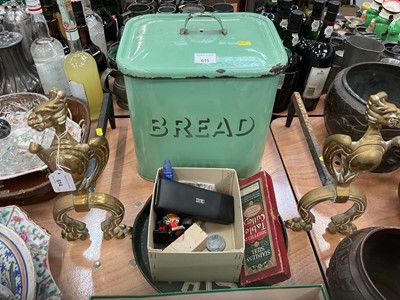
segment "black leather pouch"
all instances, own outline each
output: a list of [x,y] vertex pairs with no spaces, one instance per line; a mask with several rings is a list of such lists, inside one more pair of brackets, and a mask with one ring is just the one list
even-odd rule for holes
[[234,222],[234,200],[233,196],[228,195],[217,192],[178,182],[164,179],[159,179],[156,184],[155,195],[155,204],[154,202],[155,211],[161,213],[174,213],[183,216],[191,217],[200,220],[208,221],[223,224],[230,224]]

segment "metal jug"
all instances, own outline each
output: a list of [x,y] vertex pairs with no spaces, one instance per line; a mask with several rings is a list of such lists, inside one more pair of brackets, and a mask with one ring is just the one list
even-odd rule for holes
[[33,41],[33,25],[31,15],[24,10],[17,2],[13,1],[10,3],[11,7],[6,9],[3,19],[3,23],[4,29],[10,32],[19,32],[22,36],[22,41],[21,43],[23,52],[27,60],[30,64],[34,64],[33,59],[30,51],[30,47]]
[[42,87],[34,65],[29,63],[24,55],[21,44],[23,38],[21,34],[17,32],[9,32],[4,30],[0,32],[0,95],[12,93],[25,92],[43,93],[43,89]]

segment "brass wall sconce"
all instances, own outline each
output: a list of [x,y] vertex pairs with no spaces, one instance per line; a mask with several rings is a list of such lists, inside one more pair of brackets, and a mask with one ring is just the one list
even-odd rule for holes
[[[318,204],[328,200],[334,203],[345,203],[350,200],[354,203],[352,207],[345,212],[331,217],[331,221],[328,225],[329,231],[333,233],[350,234],[356,230],[356,226],[352,222],[359,217],[365,212],[366,204],[366,196],[360,189],[351,185],[351,184],[361,172],[371,172],[380,165],[383,156],[386,151],[392,147],[400,147],[400,136],[387,141],[383,140],[380,130],[383,124],[393,128],[400,123],[400,110],[393,104],[386,102],[388,95],[384,92],[380,92],[375,95],[371,95],[366,106],[366,110],[365,114],[368,122],[368,127],[364,135],[357,141],[352,141],[351,136],[340,134],[335,134],[327,137],[324,143],[322,154],[324,163],[328,172],[333,177],[333,182],[322,187],[317,188],[310,191],[303,196],[298,203],[298,211],[301,217],[296,217],[289,220],[285,221],[285,226],[295,231],[310,231],[315,220],[315,216],[311,213],[311,209]],[[299,94],[297,98],[292,101],[302,102]]]
[[[89,234],[85,223],[67,216],[67,212],[73,209],[77,212],[88,212],[92,208],[99,208],[110,212],[111,216],[101,223],[101,227],[105,240],[113,237],[122,238],[131,233],[132,227],[120,224],[124,216],[125,209],[122,203],[113,196],[103,193],[90,191],[90,187],[94,184],[103,171],[107,163],[109,155],[109,148],[107,139],[103,136],[92,137],[87,144],[78,143],[69,133],[66,129],[66,121],[68,113],[67,101],[64,92],[54,89],[50,91],[50,100],[37,105],[28,119],[28,125],[34,129],[40,131],[53,127],[56,135],[48,149],[37,143],[31,142],[29,148],[30,152],[37,155],[49,168],[52,172],[69,173],[72,177],[71,182],[76,186],[72,188],[73,192],[59,198],[53,209],[53,218],[62,229],[61,236],[69,241],[80,239],[85,240]],[[87,173],[91,161],[95,161],[94,169],[89,175]]]

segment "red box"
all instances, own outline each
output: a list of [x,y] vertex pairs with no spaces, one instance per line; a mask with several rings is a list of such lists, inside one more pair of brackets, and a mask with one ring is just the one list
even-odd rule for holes
[[273,185],[270,175],[266,171],[262,171],[250,177],[240,181],[241,199],[242,203],[244,226],[245,250],[244,261],[240,276],[240,281],[242,286],[251,285],[272,285],[290,278],[290,269],[281,225],[279,221],[279,214],[277,208]]

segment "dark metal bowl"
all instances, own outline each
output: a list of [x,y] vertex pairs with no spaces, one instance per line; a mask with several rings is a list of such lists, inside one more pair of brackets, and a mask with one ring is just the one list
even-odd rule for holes
[[[400,108],[400,66],[387,64],[378,62],[367,62],[353,65],[340,71],[335,78],[330,87],[325,99],[324,113],[326,129],[330,135],[339,133],[349,135],[355,141],[361,138],[367,129],[368,124],[365,115],[366,104],[370,95],[383,91],[388,94],[388,101]],[[383,173],[393,171],[400,167],[400,148],[391,148],[384,156],[381,165],[373,171]],[[383,126],[381,131],[383,139],[387,141],[395,137],[400,135],[400,127],[392,128]]]
[[400,227],[370,227],[356,231],[341,241],[335,250],[330,260],[329,267],[327,270],[328,284],[331,297],[334,300],[372,299],[379,300],[400,299],[400,287],[398,280],[400,273],[400,255],[397,253],[400,246]]

